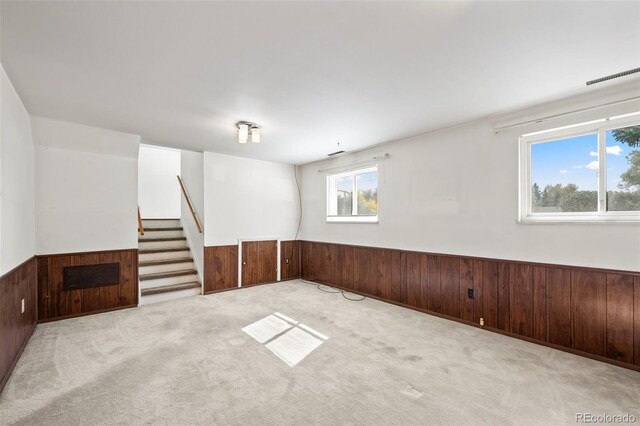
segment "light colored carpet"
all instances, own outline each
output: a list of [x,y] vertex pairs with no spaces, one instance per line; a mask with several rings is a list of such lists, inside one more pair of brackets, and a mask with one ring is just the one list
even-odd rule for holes
[[[90,425],[95,424],[202,424],[321,425],[504,424],[575,424],[575,413],[634,414],[640,423],[640,373],[598,362],[369,299],[362,302],[349,302],[339,294],[326,294],[302,282],[289,282],[161,303],[132,309],[39,325],[0,398],[0,424]],[[265,346],[240,329],[278,311],[329,337],[295,367],[290,367]]]

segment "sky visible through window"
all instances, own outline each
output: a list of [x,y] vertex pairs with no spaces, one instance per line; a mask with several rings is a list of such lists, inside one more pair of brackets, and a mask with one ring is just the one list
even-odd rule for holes
[[[370,172],[366,173],[361,173],[357,175],[357,185],[359,190],[373,190],[377,189],[377,172]],[[351,192],[353,188],[352,187],[353,181],[351,176],[343,178],[339,178],[337,181],[337,187],[338,191],[342,191]]]
[[[532,169],[532,183],[537,183],[541,189],[549,185],[561,184],[564,186],[568,184],[576,184],[580,190],[596,191],[598,184],[598,147],[597,134],[591,134],[545,143],[533,144],[531,149]],[[607,151],[607,190],[616,190],[620,181],[620,175],[629,168],[627,157],[631,149],[626,145],[616,141],[611,131],[606,131]]]

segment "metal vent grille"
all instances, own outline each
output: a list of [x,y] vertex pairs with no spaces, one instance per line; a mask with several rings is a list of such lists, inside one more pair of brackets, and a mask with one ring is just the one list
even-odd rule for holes
[[327,154],[328,157],[333,156],[346,152],[343,150],[339,150],[341,151],[337,151],[332,153]]
[[632,74],[640,72],[640,68],[635,68],[633,69],[614,74],[596,79],[585,82],[587,86],[618,78]]

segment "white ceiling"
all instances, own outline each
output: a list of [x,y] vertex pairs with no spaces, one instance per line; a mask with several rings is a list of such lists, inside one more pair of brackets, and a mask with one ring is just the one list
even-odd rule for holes
[[[148,143],[298,164],[316,160],[335,150],[338,142],[344,150],[354,150],[503,111],[586,91],[584,81],[640,66],[640,1],[628,2],[388,2],[384,3],[180,2],[3,2],[1,14],[1,61],[31,114],[140,134]],[[241,145],[236,142],[234,123],[239,120],[254,121],[263,127],[263,143]]]

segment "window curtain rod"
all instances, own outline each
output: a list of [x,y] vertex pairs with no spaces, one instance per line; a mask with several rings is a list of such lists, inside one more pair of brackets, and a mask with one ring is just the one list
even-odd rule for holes
[[494,133],[498,133],[504,130],[512,128],[524,126],[526,125],[540,123],[551,119],[558,118],[575,114],[585,112],[596,110],[604,108],[611,106],[618,105],[631,102],[640,100],[640,96],[634,96],[636,97],[627,98],[619,101],[615,101],[592,107],[589,107],[552,115],[536,119],[512,124],[494,128]]
[[372,157],[368,157],[361,160],[357,160],[350,163],[346,163],[338,165],[323,169],[318,169],[317,172],[319,173],[333,171],[343,170],[347,170],[352,167],[356,167],[360,165],[369,163],[376,160],[385,159],[389,157],[389,153],[383,153],[385,154],[380,154]]

